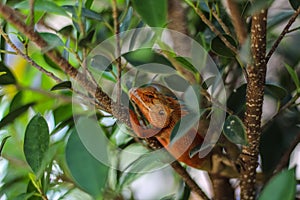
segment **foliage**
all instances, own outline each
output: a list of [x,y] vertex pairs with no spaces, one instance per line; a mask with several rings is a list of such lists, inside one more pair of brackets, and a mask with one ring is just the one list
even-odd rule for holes
[[[144,142],[136,139],[128,127],[115,119],[113,113],[108,113],[94,107],[93,97],[78,85],[74,84],[72,77],[60,67],[60,63],[55,62],[45,54],[54,50],[77,69],[87,73],[107,93],[115,99],[119,66],[115,59],[111,60],[110,56],[92,55],[90,67],[85,69],[85,60],[97,45],[116,34],[112,1],[102,0],[34,1],[33,17],[31,12],[30,0],[5,1],[7,5],[18,10],[28,26],[34,25],[37,32],[48,43],[47,47],[40,49],[13,25],[1,18],[1,27],[16,45],[33,61],[63,81],[56,83],[51,76],[42,73],[14,53],[1,35],[0,87],[1,112],[0,129],[0,171],[0,199],[136,199],[139,192],[133,189],[134,183],[144,175],[138,171],[148,172],[166,165],[164,160],[151,155]],[[246,91],[245,78],[245,71],[248,60],[243,58],[249,54],[249,42],[240,45],[236,38],[234,27],[221,1],[186,1],[187,31],[190,37],[200,43],[213,59],[221,76],[202,78],[191,60],[175,54],[170,46],[161,43],[156,45],[170,49],[168,53],[151,48],[156,38],[146,35],[143,41],[144,48],[122,54],[121,87],[123,91],[121,102],[128,102],[128,92],[131,87],[160,82],[172,89],[171,93],[183,95],[182,100],[188,110],[198,110],[198,102],[205,98],[204,94],[191,99],[185,97],[195,90],[213,89],[220,80],[224,83],[227,95],[226,101],[227,113],[223,133],[233,144],[248,145],[243,124]],[[289,43],[287,38],[279,48],[277,54],[280,58],[280,62],[273,71],[275,78],[268,79],[265,88],[265,102],[263,124],[263,132],[260,143],[260,152],[262,173],[266,179],[270,178],[299,133],[300,116],[299,105],[300,86],[299,79],[299,55],[289,54],[289,49],[283,45]],[[125,40],[125,32],[134,28],[153,27],[167,27],[170,22],[168,18],[168,2],[164,0],[139,1],[135,0],[117,0],[119,40]],[[295,169],[289,169],[277,175],[267,183],[261,183],[264,187],[259,199],[270,199],[270,195],[278,195],[281,199],[287,197],[294,200],[296,191]],[[286,12],[279,13],[268,19],[268,50],[278,37],[277,27],[291,17],[299,5],[299,1],[290,0],[291,6]],[[170,193],[159,193],[153,198],[170,199],[188,199],[190,191],[177,175],[168,176]],[[209,107],[198,114],[192,112],[181,120],[185,125],[179,129],[179,123],[170,137],[173,143],[192,127],[203,114],[210,111]],[[231,50],[200,18],[190,4],[197,7],[221,33],[224,38],[234,47],[239,49],[238,53]],[[249,1],[238,1],[245,18],[261,8],[271,6],[273,1],[249,5]],[[225,32],[213,12],[224,22],[229,29],[229,33]],[[136,42],[133,38],[128,45],[134,49]],[[295,32],[292,39],[297,40],[299,33]],[[86,141],[81,138],[83,134],[90,137]],[[107,138],[106,142],[100,142],[101,138]],[[93,129],[95,122],[99,127]],[[198,151],[190,152],[194,156]],[[171,91],[164,91],[168,96]],[[105,163],[100,159],[110,160]],[[281,73],[275,73],[278,68]],[[101,155],[96,151],[101,149]],[[178,128],[181,132],[176,134]],[[271,109],[271,115],[267,115]]]

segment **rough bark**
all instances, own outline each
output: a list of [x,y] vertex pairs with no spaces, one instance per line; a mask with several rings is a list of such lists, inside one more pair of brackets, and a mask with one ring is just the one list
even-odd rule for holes
[[261,120],[262,110],[264,91],[265,77],[266,73],[266,63],[265,59],[266,53],[266,34],[267,10],[261,10],[261,11],[253,15],[252,19],[251,32],[251,42],[252,62],[247,66],[248,79],[246,97],[246,110],[244,122],[246,127],[246,131],[247,137],[249,144],[243,147],[241,156],[241,160],[243,164],[243,169],[241,175],[241,199],[244,200],[255,199],[256,195],[256,190],[255,186],[256,182],[256,169],[258,165],[259,143],[261,132]]

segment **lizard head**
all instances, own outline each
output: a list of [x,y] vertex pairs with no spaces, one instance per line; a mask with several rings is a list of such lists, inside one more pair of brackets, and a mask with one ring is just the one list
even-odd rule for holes
[[144,119],[147,120],[149,124],[157,128],[164,128],[169,125],[171,115],[173,111],[174,110],[170,107],[168,102],[163,94],[158,91],[155,87],[149,86],[145,86],[147,87],[135,88],[130,89],[129,93],[129,97],[131,101],[142,115],[146,118]]

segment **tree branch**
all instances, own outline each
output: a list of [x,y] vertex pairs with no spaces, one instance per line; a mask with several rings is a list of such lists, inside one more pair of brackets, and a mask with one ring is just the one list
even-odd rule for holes
[[271,48],[266,57],[266,62],[267,64],[272,55],[275,51],[284,37],[289,31],[289,29],[291,26],[295,21],[300,13],[300,7],[299,7],[292,16],[288,22],[279,36]]
[[[101,88],[88,79],[83,73],[81,73],[75,68],[56,51],[55,50],[51,50],[44,53],[53,61],[66,73],[72,78],[76,81],[88,92],[101,104],[101,109],[107,112],[111,113],[123,123],[130,127],[131,125],[129,120],[127,108],[123,107],[118,107],[105,92],[103,92]],[[20,16],[18,12],[7,6],[0,3],[0,13],[5,20],[9,22],[13,25],[22,33],[26,36],[39,47],[42,49],[46,48],[48,46],[47,42],[42,39],[39,34],[35,32],[33,28],[26,25],[19,16]],[[196,183],[195,185],[193,180],[185,170],[179,163],[180,162],[176,161],[171,165],[177,173],[184,179],[188,186],[205,199],[209,199],[202,194],[203,192]],[[154,141],[149,143],[154,147],[158,149],[160,144]]]
[[[62,70],[75,80],[79,82],[79,84],[83,87],[100,102],[102,103],[103,107],[107,112],[112,113],[112,102],[109,96],[105,93],[98,86],[91,83],[84,74],[81,73],[75,68],[56,51],[54,50],[50,50],[45,53],[48,57],[54,61]],[[47,42],[42,39],[39,34],[35,32],[33,28],[26,25],[18,16],[20,16],[16,11],[6,5],[0,4],[0,13],[4,19],[12,24],[21,32],[26,36],[39,47],[42,49],[46,48],[48,46]],[[115,113],[117,113],[119,118],[125,120],[129,125],[128,117],[124,115],[125,114],[119,111]]]
[[14,49],[16,53],[22,57],[30,64],[34,67],[41,72],[45,74],[57,82],[62,82],[62,80],[58,77],[52,73],[46,70],[39,65],[27,55],[22,52],[10,39],[7,34],[3,31],[2,27],[0,27],[0,33],[7,43],[8,44],[10,45],[12,49]]
[[231,18],[238,40],[240,44],[243,44],[247,37],[247,31],[245,21],[242,16],[240,12],[239,5],[238,7],[237,1],[233,0],[227,0],[227,5],[229,10],[229,14]]
[[209,200],[209,198],[207,196],[201,189],[197,184],[190,176],[184,168],[176,161],[176,162],[171,163],[171,165],[176,172],[181,176],[184,181],[190,188],[193,191],[197,194],[198,194],[201,199],[205,200]]
[[218,29],[214,26],[212,22],[208,20],[201,10],[197,7],[189,0],[185,0],[194,10],[205,24],[216,34],[228,48],[236,54],[238,53],[236,48],[226,39]]
[[121,54],[120,37],[119,32],[120,34],[120,31],[118,19],[118,15],[117,4],[116,0],[112,0],[112,8],[113,14],[114,28],[116,39],[116,51],[117,73],[117,106],[119,107],[121,103],[120,101],[121,93],[122,93],[121,86],[121,75],[122,71]]
[[241,199],[244,200],[255,199],[256,193],[255,189],[256,177],[256,169],[258,165],[259,144],[261,132],[261,120],[265,81],[266,71],[265,52],[266,54],[266,38],[267,16],[267,10],[261,10],[261,11],[253,15],[252,19],[251,34],[251,43],[252,61],[247,68],[248,76],[248,80],[246,96],[246,109],[244,122],[246,127],[246,132],[249,145],[243,146],[242,151],[240,158],[243,164],[243,169],[241,175],[241,181],[240,185],[241,189]]

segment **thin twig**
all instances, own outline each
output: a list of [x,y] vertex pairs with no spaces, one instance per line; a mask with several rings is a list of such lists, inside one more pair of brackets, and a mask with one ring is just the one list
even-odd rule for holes
[[294,104],[297,100],[299,97],[299,96],[297,93],[292,99],[282,106],[276,114],[268,121],[262,126],[262,130],[264,131],[269,124],[274,121],[277,117],[278,116],[284,111]]
[[281,33],[271,48],[267,55],[265,59],[267,64],[270,58],[277,48],[280,43],[284,37],[289,31],[289,29],[291,26],[295,21],[300,13],[300,6],[291,17]]
[[[99,87],[88,81],[86,76],[81,73],[59,54],[54,48],[44,53],[54,62],[67,74],[81,85],[81,86],[98,100],[101,102],[104,107],[106,112],[112,113],[112,102],[110,97]],[[19,16],[19,13],[8,6],[4,5],[0,3],[0,13],[4,19],[12,24],[22,33],[38,46],[39,48],[43,49],[47,48],[48,44],[45,40],[43,40],[39,34],[35,32],[33,28],[26,25]],[[125,108],[119,110],[114,113],[117,118],[126,124],[130,124],[129,122],[128,115]]]
[[3,31],[2,27],[0,27],[0,33],[5,40],[11,47],[11,48],[15,50],[17,54],[24,58],[27,62],[40,71],[53,79],[57,82],[62,82],[62,80],[51,72],[50,72],[46,70],[35,62],[29,56],[25,54],[15,45],[14,44],[10,39],[7,34]]
[[222,34],[213,24],[212,22],[208,20],[202,11],[197,7],[189,0],[185,0],[185,2],[189,4],[194,10],[205,24],[216,34],[228,48],[236,54],[238,53],[236,47],[233,46]]
[[116,53],[117,71],[117,106],[120,106],[121,102],[120,103],[121,95],[121,74],[122,70],[121,55],[120,36],[120,32],[118,19],[118,15],[117,4],[116,0],[112,0],[112,8],[113,14],[114,28],[116,39]]
[[33,27],[34,25],[34,8],[35,0],[30,0],[29,2],[30,14],[29,18],[30,16],[30,26]]
[[231,36],[232,37],[229,29],[225,23],[223,21],[218,15],[216,11],[212,9],[211,10],[212,14],[214,17],[218,22],[226,34]]
[[298,27],[288,30],[287,34],[298,30],[300,29],[300,27]]
[[207,196],[197,184],[190,176],[184,168],[177,162],[174,162],[170,164],[176,172],[180,175],[185,182],[190,188],[193,191],[197,194],[198,194],[201,199],[205,200],[209,200],[209,198]]

